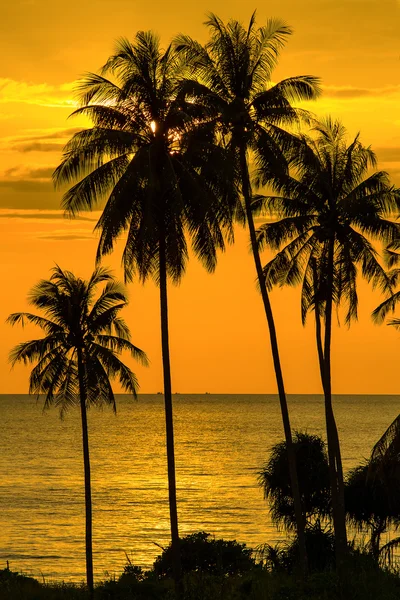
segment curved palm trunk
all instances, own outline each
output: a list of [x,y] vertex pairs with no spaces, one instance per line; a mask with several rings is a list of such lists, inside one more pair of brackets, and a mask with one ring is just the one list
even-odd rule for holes
[[162,354],[164,385],[164,394],[166,429],[167,464],[168,480],[171,538],[173,559],[173,570],[176,589],[179,597],[181,585],[181,566],[178,524],[175,467],[174,442],[173,413],[169,343],[168,316],[167,289],[167,278],[166,263],[165,240],[163,236],[160,240],[159,261],[160,308],[161,314],[161,322]]
[[307,553],[304,533],[305,523],[301,502],[298,480],[295,454],[292,437],[289,414],[280,360],[278,344],[274,319],[260,259],[256,238],[254,222],[251,207],[251,200],[252,194],[245,151],[241,149],[241,160],[242,188],[253,256],[270,335],[270,340],[281,411],[288,457],[290,478],[295,510],[296,524],[300,553],[300,559],[302,572],[305,577],[308,571]]
[[93,595],[94,588],[93,565],[92,542],[92,511],[91,488],[90,460],[89,449],[87,417],[86,400],[86,392],[84,372],[84,365],[82,353],[82,348],[77,348],[78,360],[78,370],[79,388],[81,415],[83,449],[84,467],[85,503],[86,535],[85,533],[86,554],[86,575],[87,585],[91,598]]
[[331,346],[332,324],[333,287],[334,239],[329,242],[328,255],[327,291],[325,317],[325,333],[323,357],[323,371],[324,375],[322,381],[325,399],[325,411],[328,446],[328,452],[334,526],[337,567],[342,570],[347,550],[347,536],[345,519],[344,488],[342,464],[339,438],[332,405],[331,380]]

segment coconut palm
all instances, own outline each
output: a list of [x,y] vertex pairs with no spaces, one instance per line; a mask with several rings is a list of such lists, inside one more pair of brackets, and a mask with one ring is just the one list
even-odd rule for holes
[[123,262],[126,280],[130,281],[136,273],[143,282],[152,275],[160,288],[162,356],[164,381],[169,499],[172,544],[175,557],[175,581],[180,578],[178,517],[177,512],[173,422],[169,344],[167,278],[178,284],[186,268],[188,256],[188,237],[195,253],[210,272],[215,268],[217,248],[224,248],[224,234],[231,236],[232,215],[237,199],[232,185],[234,168],[225,150],[215,143],[213,128],[204,120],[204,107],[194,102],[179,88],[178,75],[180,67],[176,51],[170,46],[163,52],[158,38],[152,32],[138,32],[133,43],[125,39],[119,41],[114,55],[109,58],[99,75],[90,73],[81,82],[78,89],[81,106],[73,113],[90,118],[94,126],[74,135],[65,148],[62,162],[53,174],[57,185],[75,183],[64,196],[63,205],[69,216],[106,202],[96,228],[101,231],[97,259],[112,251],[117,240],[125,232]]
[[[56,265],[49,280],[42,280],[30,291],[29,303],[43,312],[44,316],[23,312],[11,314],[6,321],[11,324],[32,324],[41,328],[45,334],[43,338],[20,343],[11,350],[10,357],[11,363],[36,363],[30,374],[29,393],[45,396],[44,409],[54,405],[60,408],[61,416],[69,407],[80,406],[82,431],[84,470],[86,524],[86,567],[87,585],[91,594],[93,593],[92,516],[91,488],[87,409],[91,406],[109,405],[115,412],[116,405],[110,379],[118,378],[123,390],[136,396],[138,384],[135,374],[118,358],[121,352],[126,351],[142,364],[147,365],[146,354],[131,343],[129,329],[119,313],[127,304],[127,298],[123,288],[106,269],[100,268],[95,270],[89,281],[83,280]],[[96,289],[102,283],[106,284],[96,298]]]
[[236,168],[243,199],[243,219],[247,221],[257,276],[269,329],[271,346],[288,452],[297,518],[297,525],[303,558],[303,567],[306,568],[305,546],[294,454],[292,447],[290,424],[275,327],[270,301],[266,287],[256,240],[254,221],[251,207],[252,193],[249,164],[253,161],[267,170],[287,170],[283,151],[293,146],[294,138],[284,128],[308,116],[305,112],[291,106],[292,101],[316,98],[319,92],[318,78],[310,76],[291,77],[273,85],[271,79],[280,52],[292,30],[282,22],[270,19],[266,26],[257,28],[254,12],[247,29],[235,19],[225,23],[214,14],[210,14],[206,23],[210,33],[210,40],[203,46],[186,35],[176,37],[175,44],[186,65],[186,89],[198,100],[207,104],[217,126],[221,140],[230,151]]
[[[291,158],[294,174],[260,172],[259,181],[272,186],[279,195],[261,196],[255,201],[257,208],[263,207],[269,214],[279,215],[279,220],[262,225],[257,232],[259,246],[267,245],[278,252],[264,268],[264,274],[270,285],[277,283],[294,285],[302,282],[302,317],[304,322],[308,310],[314,310],[316,318],[318,351],[324,393],[333,514],[338,565],[342,563],[347,548],[344,505],[343,477],[339,441],[332,403],[331,380],[331,343],[333,306],[346,305],[345,320],[348,325],[358,315],[357,274],[358,270],[365,279],[385,292],[392,291],[393,279],[380,264],[377,252],[371,242],[392,243],[399,238],[400,226],[390,219],[399,206],[400,191],[391,186],[387,173],[380,171],[368,174],[369,168],[376,165],[375,156],[371,149],[361,145],[358,134],[349,145],[346,140],[346,131],[341,124],[328,118],[314,128],[314,137],[300,136],[301,143]],[[322,334],[321,319],[324,326]]]

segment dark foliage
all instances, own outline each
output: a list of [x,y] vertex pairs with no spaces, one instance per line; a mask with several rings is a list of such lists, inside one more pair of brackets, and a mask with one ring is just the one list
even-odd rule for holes
[[[293,443],[296,459],[303,516],[309,524],[317,519],[328,517],[330,513],[329,480],[329,470],[324,441],[319,436],[306,433],[294,432]],[[290,479],[286,442],[282,441],[272,447],[270,457],[259,473],[258,481],[264,492],[265,498],[269,500],[272,519],[277,524],[282,523],[286,528],[291,529],[295,526],[295,515],[293,498]]]
[[[307,553],[310,573],[333,569],[335,562],[334,537],[330,528],[326,529],[322,529],[319,521],[314,526],[308,526],[305,530],[305,536]],[[297,536],[289,543],[279,543],[274,546],[266,544],[259,550],[259,554],[266,568],[271,571],[295,573],[299,570],[299,546]]]
[[[213,538],[210,533],[202,532],[198,532],[181,537],[180,544],[181,560],[183,573],[196,572],[207,573],[217,575],[234,575],[244,573],[255,567],[255,562],[252,556],[252,550],[247,548],[246,545],[233,541]],[[169,577],[172,576],[172,553],[171,546],[168,546],[156,560],[153,569],[155,575],[159,578]]]
[[381,548],[380,542],[382,534],[390,527],[399,523],[400,517],[400,462],[396,456],[386,456],[385,460],[376,460],[357,467],[350,472],[346,482],[345,491],[346,513],[351,524],[361,530],[369,530],[370,534],[369,549],[374,557],[378,559],[383,551],[389,561],[393,558],[392,553],[395,546],[399,544],[399,539],[393,541]]

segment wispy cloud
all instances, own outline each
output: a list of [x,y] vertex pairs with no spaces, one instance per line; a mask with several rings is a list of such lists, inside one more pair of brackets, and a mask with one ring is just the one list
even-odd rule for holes
[[400,185],[400,168],[388,168],[386,169],[390,176],[392,180],[396,185]]
[[378,147],[374,149],[376,154],[380,161],[385,162],[400,162],[400,147]]
[[33,152],[60,152],[68,140],[76,133],[82,129],[80,128],[70,128],[66,129],[60,129],[38,130],[32,132],[32,136],[26,133],[19,136],[14,136],[2,139],[2,146],[8,149],[24,153]]
[[64,144],[60,143],[33,142],[29,143],[15,145],[12,149],[25,153],[32,152],[59,152],[63,150]]
[[17,192],[29,193],[31,192],[50,193],[50,192],[54,193],[53,185],[49,181],[45,181],[26,179],[9,179],[7,180],[0,180],[0,189],[6,189],[11,190]]
[[52,85],[45,83],[38,84],[30,82],[18,81],[6,78],[0,78],[0,103],[21,103],[52,107],[76,108],[77,104],[73,97],[73,91],[77,82],[71,82],[59,85]]
[[93,241],[94,237],[95,236],[87,234],[81,233],[83,234],[75,233],[67,234],[63,232],[58,233],[54,233],[50,235],[39,235],[38,238],[42,240],[61,241],[81,240],[84,241]]
[[[67,216],[66,218],[64,211],[60,210],[51,210],[29,209],[0,209],[0,218],[11,219],[23,219],[48,220],[60,220],[71,221]],[[98,219],[97,213],[89,213],[93,216],[78,216],[74,217],[74,220],[85,221],[94,224]]]
[[70,137],[82,129],[78,127],[73,128],[61,129],[49,129],[29,130],[26,132],[31,131],[33,135],[23,135],[16,138],[19,142],[30,142],[46,140],[55,139],[62,139]]
[[51,175],[54,170],[54,166],[36,166],[16,165],[7,169],[0,176],[0,189],[11,190],[15,192],[29,192],[54,193],[54,187],[51,180]]
[[32,179],[34,180],[41,179],[50,181],[53,172],[56,167],[52,166],[28,167],[24,165],[17,165],[12,167],[5,170],[3,176],[0,176],[0,180],[6,181],[16,179]]
[[393,86],[389,86],[378,88],[361,88],[349,86],[323,86],[323,95],[326,97],[331,97],[343,99],[354,99],[364,97],[380,97],[391,96],[400,94],[400,85]]

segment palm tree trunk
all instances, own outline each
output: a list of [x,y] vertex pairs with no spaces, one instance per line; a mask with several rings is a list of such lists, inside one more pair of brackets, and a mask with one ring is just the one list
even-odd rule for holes
[[[324,359],[322,337],[321,321],[321,317],[319,299],[315,297],[315,304],[314,308],[316,331],[315,329],[316,337],[316,341],[318,357],[320,373],[321,381],[324,388]],[[314,293],[320,295],[318,280],[316,273],[316,269],[317,269],[315,260],[313,260],[313,283]]]
[[[330,476],[330,481],[332,504],[332,513],[334,525],[338,523],[338,493],[337,474],[335,464],[336,463],[333,445],[328,443],[329,470]],[[316,336],[316,340],[320,373],[324,394],[325,396],[325,366],[322,336],[321,320],[319,307],[316,303],[315,308]],[[336,425],[332,411],[327,410],[327,406],[325,403],[326,428],[328,432],[328,426],[329,428],[330,435],[327,440],[331,439],[334,434],[333,432],[336,427]]]
[[181,581],[181,566],[177,508],[176,485],[174,443],[173,410],[169,345],[168,314],[166,252],[164,235],[163,233],[160,237],[159,262],[159,274],[160,296],[162,351],[163,372],[164,382],[164,393],[166,428],[167,465],[168,479],[169,501],[171,536],[173,563],[173,571],[176,590],[179,596]]
[[308,572],[308,562],[304,531],[305,525],[305,519],[303,513],[297,473],[296,460],[292,437],[289,414],[280,360],[278,344],[274,319],[259,254],[251,205],[252,193],[245,149],[241,148],[241,156],[242,190],[245,204],[246,216],[248,224],[252,251],[269,331],[272,355],[277,384],[288,458],[290,478],[294,504],[302,574],[306,576]]
[[325,335],[323,356],[324,366],[323,370],[324,376],[322,381],[325,399],[325,409],[328,449],[333,515],[335,538],[336,558],[338,570],[342,570],[347,550],[347,536],[345,518],[344,493],[344,486],[339,437],[332,405],[331,380],[331,346],[332,324],[333,290],[334,246],[334,238],[329,243],[328,253],[326,306],[325,311]]
[[84,370],[85,368],[82,353],[82,348],[77,348],[78,360],[78,370],[79,388],[81,415],[83,449],[84,467],[85,503],[86,535],[85,533],[86,554],[86,574],[87,586],[89,590],[90,597],[93,596],[94,587],[93,566],[92,539],[92,511],[91,488],[90,458],[89,453],[88,427],[87,420],[86,397],[86,392]]
[[[333,445],[328,443],[329,470],[330,476],[330,481],[332,504],[332,513],[334,525],[338,522],[338,513],[337,508],[338,504],[337,481],[337,475],[335,467],[334,469],[335,461],[335,457],[333,451]],[[316,302],[315,307],[316,339],[316,341],[320,374],[324,393],[325,395],[325,365],[323,348],[321,322],[319,306]],[[332,421],[327,411],[326,405],[325,403],[326,427],[328,432],[328,420],[329,422],[329,431],[332,432]],[[331,438],[328,435],[328,440]]]

